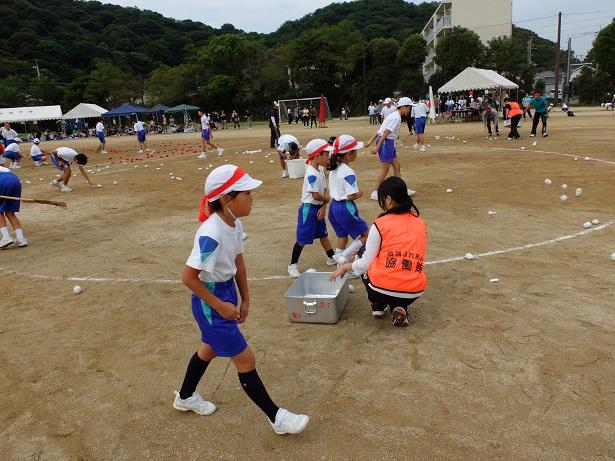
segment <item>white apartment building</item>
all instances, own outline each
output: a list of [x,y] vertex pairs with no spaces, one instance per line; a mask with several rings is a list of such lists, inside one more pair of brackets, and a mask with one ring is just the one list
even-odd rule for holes
[[512,33],[512,0],[447,0],[440,3],[432,16],[423,29],[421,33],[427,43],[427,53],[426,60],[423,66],[423,75],[427,82],[437,69],[434,58],[437,42],[455,26],[460,26],[471,30],[478,34],[484,44],[493,38],[503,36],[510,37]]

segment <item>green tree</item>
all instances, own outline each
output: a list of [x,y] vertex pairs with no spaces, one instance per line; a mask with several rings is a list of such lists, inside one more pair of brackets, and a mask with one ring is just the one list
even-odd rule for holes
[[196,94],[196,71],[195,66],[188,64],[171,67],[166,65],[161,65],[158,69],[154,70],[145,84],[145,89],[149,97],[156,103],[162,103],[166,105],[173,106],[187,101],[189,96]]
[[416,94],[423,94],[426,88],[426,84],[423,77],[422,66],[427,54],[426,46],[426,42],[420,34],[413,34],[405,40],[397,54],[396,65],[400,72],[397,88],[405,95],[412,96]]
[[601,68],[598,70],[586,67],[581,70],[580,74],[573,82],[574,87],[577,89],[579,96],[581,102],[587,104],[594,105],[601,102],[610,101],[611,98],[607,95],[609,88],[609,78]]
[[593,43],[592,49],[589,54],[589,58],[595,62],[601,72],[600,75],[608,80],[610,89],[611,87],[612,89],[615,82],[615,60],[613,56],[613,53],[615,49],[615,18],[611,23],[600,31]]
[[436,53],[435,62],[442,69],[444,77],[450,79],[468,67],[480,67],[484,59],[484,47],[481,42],[479,36],[474,32],[470,30],[456,25],[452,30],[439,40],[436,46]]
[[526,64],[526,58],[520,50],[520,45],[515,37],[497,37],[490,40],[489,41],[485,50],[485,58],[484,62],[486,67],[494,70],[509,77],[514,77],[519,75]]
[[399,77],[396,62],[397,57],[400,47],[396,39],[392,38],[376,38],[367,43],[368,62],[367,79],[366,85],[367,87],[367,92],[371,99],[393,94],[396,89]]
[[84,98],[92,102],[108,107],[114,107],[124,102],[134,102],[140,91],[138,83],[135,76],[109,62],[102,61],[98,61],[94,69],[90,72],[84,94]]

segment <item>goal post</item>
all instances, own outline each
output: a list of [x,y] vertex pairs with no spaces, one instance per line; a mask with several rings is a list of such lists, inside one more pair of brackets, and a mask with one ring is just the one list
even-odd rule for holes
[[[288,121],[289,109],[294,121],[296,118],[296,114],[298,114],[301,120],[302,112],[306,107],[309,110],[314,108],[318,111],[317,120],[319,116],[321,96],[318,97],[308,98],[302,98],[279,100],[278,103],[278,108],[280,121]],[[327,98],[323,96],[324,100],[325,112],[327,121],[331,119],[331,113],[329,107]]]

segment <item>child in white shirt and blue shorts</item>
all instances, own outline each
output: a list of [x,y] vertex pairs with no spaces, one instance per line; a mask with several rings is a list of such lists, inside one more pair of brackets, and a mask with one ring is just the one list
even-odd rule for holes
[[[7,248],[16,243],[18,247],[26,247],[28,243],[24,236],[21,224],[16,214],[20,209],[20,200],[0,199],[0,249]],[[21,197],[21,183],[19,177],[13,173],[7,168],[0,166],[0,195],[19,198]],[[16,237],[15,241],[10,235],[7,222],[9,221],[15,232]]]
[[289,275],[294,278],[299,277],[298,260],[305,245],[311,245],[315,239],[319,239],[327,255],[326,265],[333,265],[337,263],[333,260],[334,252],[328,237],[325,217],[326,215],[327,204],[330,200],[326,185],[326,180],[323,168],[329,165],[329,153],[332,149],[328,142],[322,139],[314,139],[307,144],[305,148],[308,155],[306,171],[303,183],[301,203],[298,211],[296,239],[292,252],[290,264],[288,270]]
[[[363,143],[357,141],[351,135],[340,135],[333,143],[333,150],[330,160],[329,188],[332,199],[329,210],[329,220],[337,236],[337,241],[334,258],[337,264],[345,264],[353,254],[359,251],[366,241],[368,232],[368,225],[360,216],[355,201],[364,195],[358,188],[356,173],[347,165],[357,159],[357,150],[363,148]],[[354,240],[351,244],[347,246],[349,236]]]
[[237,326],[247,320],[249,309],[249,296],[246,269],[242,254],[244,250],[242,225],[238,218],[250,215],[252,203],[251,192],[263,183],[252,178],[239,167],[228,164],[214,169],[206,179],[199,217],[202,223],[195,236],[193,248],[182,273],[181,280],[192,292],[192,312],[201,332],[201,343],[189,362],[183,383],[174,400],[173,407],[182,411],[193,411],[200,415],[210,415],[216,410],[216,406],[202,397],[196,389],[211,360],[218,356],[231,358],[237,370],[242,389],[257,406],[266,414],[275,434],[300,433],[307,425],[309,417],[280,408],[272,401],[256,370],[255,356]]

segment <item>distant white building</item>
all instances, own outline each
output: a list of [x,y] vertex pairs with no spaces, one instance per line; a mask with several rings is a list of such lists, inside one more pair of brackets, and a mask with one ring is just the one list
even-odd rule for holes
[[435,62],[435,51],[438,40],[445,36],[453,27],[458,26],[464,27],[477,33],[484,44],[494,38],[504,36],[509,38],[512,34],[512,0],[447,0],[440,3],[432,16],[423,29],[421,33],[427,43],[427,56],[423,68],[423,75],[427,82],[437,69]]

